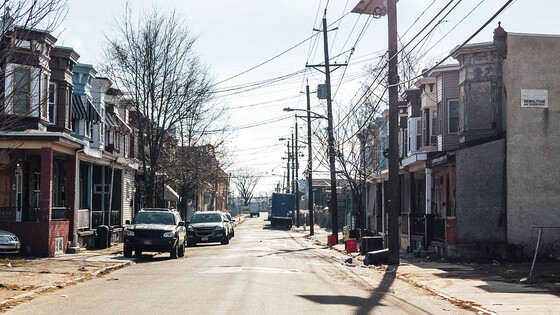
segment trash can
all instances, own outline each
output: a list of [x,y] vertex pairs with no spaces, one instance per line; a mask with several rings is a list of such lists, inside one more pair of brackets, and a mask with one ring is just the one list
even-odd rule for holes
[[373,251],[377,251],[383,249],[383,238],[380,236],[363,236],[362,239],[360,249],[360,253],[361,255],[365,255],[369,252]]
[[108,248],[110,239],[110,235],[109,233],[110,231],[108,226],[104,225],[101,225],[97,227],[97,229],[96,248],[101,249],[103,249]]

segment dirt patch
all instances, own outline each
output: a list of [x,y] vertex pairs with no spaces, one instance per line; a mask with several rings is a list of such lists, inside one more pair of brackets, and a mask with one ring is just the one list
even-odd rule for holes
[[62,288],[93,278],[92,273],[108,267],[107,271],[99,274],[105,274],[112,271],[111,267],[118,266],[121,262],[107,263],[109,262],[89,262],[61,261],[46,259],[32,259],[28,260],[21,260],[16,263],[11,263],[11,268],[7,264],[0,264],[0,304],[0,313],[22,302],[32,299],[36,292],[42,288],[49,288],[38,293],[41,294]]

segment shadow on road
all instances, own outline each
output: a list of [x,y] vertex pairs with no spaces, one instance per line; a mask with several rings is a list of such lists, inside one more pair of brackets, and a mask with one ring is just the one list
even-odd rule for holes
[[396,269],[395,270],[390,272],[386,271],[380,284],[372,293],[369,298],[364,298],[353,296],[338,296],[316,295],[298,295],[301,297],[316,303],[327,305],[345,305],[354,306],[358,308],[356,312],[357,315],[366,315],[376,307],[382,305],[381,300],[388,292],[395,279]]
[[[261,258],[263,257],[279,255],[287,254],[299,252],[303,252],[305,251],[317,249],[318,248],[303,248],[299,249],[283,250],[278,250],[274,252],[273,252],[263,255],[255,256]],[[325,247],[323,248],[328,248],[326,247]]]

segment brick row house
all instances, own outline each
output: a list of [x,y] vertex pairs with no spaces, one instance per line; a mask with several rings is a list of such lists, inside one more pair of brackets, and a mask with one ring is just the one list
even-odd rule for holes
[[[94,245],[98,225],[112,226],[114,240],[118,241],[124,224],[144,205],[137,190],[139,178],[143,175],[140,165],[142,150],[139,146],[138,127],[139,122],[147,123],[135,110],[133,105],[109,78],[101,77],[92,65],[78,63],[79,54],[71,48],[55,46],[57,39],[46,31],[13,27],[2,40],[2,67],[0,111],[0,228],[15,233],[20,238],[24,255],[53,256],[67,252],[69,247],[75,248]],[[181,198],[172,187],[164,185],[158,198],[163,206],[175,206]],[[221,181],[208,189],[220,191],[214,207],[225,210],[227,202],[227,189]],[[228,177],[222,170],[221,177]]]
[[[533,253],[537,238],[536,225],[559,225],[558,195],[560,168],[553,161],[560,151],[559,138],[560,88],[558,84],[560,64],[554,56],[560,45],[560,37],[551,35],[509,34],[499,26],[494,32],[494,42],[469,44],[453,50],[452,55],[457,63],[438,66],[415,82],[415,88],[403,91],[399,105],[399,142],[401,157],[399,174],[401,201],[401,212],[399,218],[401,248],[421,252],[431,252],[442,258],[486,258],[527,257]],[[365,216],[366,227],[386,236],[386,205],[387,172],[383,156],[374,160],[380,170],[369,179]],[[385,136],[372,137],[375,142],[367,147],[378,156],[386,147]],[[560,252],[557,240],[549,238],[541,244],[549,254]],[[382,117],[375,125],[378,130],[387,130],[386,119]]]

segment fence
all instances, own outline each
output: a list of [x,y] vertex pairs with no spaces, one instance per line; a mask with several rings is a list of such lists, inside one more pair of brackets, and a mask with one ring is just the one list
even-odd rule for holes
[[532,264],[529,276],[529,278],[532,278],[535,265],[537,257],[545,258],[560,259],[560,226],[533,226],[532,229],[538,229],[538,233],[536,246]]

